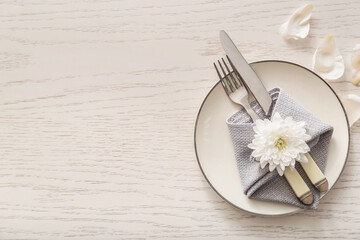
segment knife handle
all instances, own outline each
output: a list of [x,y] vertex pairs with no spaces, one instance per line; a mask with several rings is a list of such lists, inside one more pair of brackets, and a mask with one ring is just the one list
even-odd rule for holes
[[300,163],[306,174],[314,186],[321,192],[326,192],[328,189],[328,182],[326,178],[313,159],[308,152],[304,155],[307,157],[308,161],[307,163]]
[[296,169],[291,170],[289,167],[286,167],[285,172],[284,170],[284,175],[286,179],[296,195],[300,200],[302,203],[308,205],[313,203],[313,195],[309,188],[304,181]]

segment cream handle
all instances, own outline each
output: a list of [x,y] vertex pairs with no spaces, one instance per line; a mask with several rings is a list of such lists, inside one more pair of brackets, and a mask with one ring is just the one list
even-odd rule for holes
[[308,161],[307,163],[300,163],[306,174],[312,183],[318,190],[322,192],[326,192],[328,189],[328,183],[326,178],[308,152],[304,155],[307,157]]
[[297,197],[305,204],[309,204],[313,203],[313,195],[312,193],[296,169],[292,170],[288,167],[287,166],[284,172],[284,175]]

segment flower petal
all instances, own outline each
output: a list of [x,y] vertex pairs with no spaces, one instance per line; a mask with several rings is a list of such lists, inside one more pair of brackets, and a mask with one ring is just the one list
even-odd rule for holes
[[286,39],[291,39],[296,40],[305,38],[309,35],[310,25],[309,21],[311,16],[311,12],[314,6],[310,3],[303,6],[297,9],[291,16],[288,21],[281,25],[280,32],[282,36]]
[[307,163],[308,161],[307,157],[303,154],[300,154],[300,159],[298,161],[303,163]]
[[348,115],[348,117],[350,125],[351,126],[357,121],[360,119],[360,96],[353,94],[349,94],[344,96],[340,95],[340,97]]
[[279,165],[276,167],[276,169],[277,171],[280,176],[283,176],[284,170],[283,171]]
[[337,48],[336,49],[335,41],[333,35],[329,35],[321,44],[314,53],[312,65],[313,70],[323,77],[325,79],[331,81],[337,80],[343,76],[345,69],[344,61]]
[[270,167],[269,168],[270,172],[272,172],[276,167],[276,165],[272,164],[268,166]]
[[266,161],[262,161],[261,163],[260,161],[260,165],[262,169],[269,163]]
[[284,171],[285,170],[285,166],[281,161],[280,166],[281,170]]
[[351,57],[352,69],[352,83],[357,86],[359,86],[360,82],[360,44],[358,44],[354,47],[353,52]]

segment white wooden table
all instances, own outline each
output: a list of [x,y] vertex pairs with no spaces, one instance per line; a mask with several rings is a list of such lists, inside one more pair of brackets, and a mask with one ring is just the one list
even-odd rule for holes
[[226,29],[248,60],[279,59],[291,61],[310,67],[312,55],[320,40],[329,34],[334,34],[339,48],[347,63],[347,73],[340,82],[331,84],[339,94],[360,93],[360,89],[350,83],[349,54],[356,43],[360,43],[360,2],[356,0],[315,1],[309,39],[297,44],[289,44],[282,40],[278,32],[279,27],[296,8],[306,3],[302,1],[232,0],[168,0],[78,1],[46,0],[18,1],[5,0],[0,2],[0,195],[0,239],[266,239],[360,239],[360,122],[353,127],[349,160],[342,176],[334,188],[322,201],[317,212],[307,211],[292,216],[277,218],[254,217],[233,208],[223,201],[209,186],[200,172],[193,149],[193,133],[196,114],[205,95],[218,79],[211,63],[225,54],[218,40],[218,30]]

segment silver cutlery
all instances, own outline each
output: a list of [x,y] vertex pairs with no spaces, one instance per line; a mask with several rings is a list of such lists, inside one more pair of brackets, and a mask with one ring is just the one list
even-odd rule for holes
[[256,74],[241,54],[226,32],[222,30],[220,33],[220,40],[224,49],[234,68],[251,92],[253,93],[254,97],[264,111],[266,115],[269,113],[270,107],[272,103],[272,100],[263,84]]
[[[259,78],[254,71],[247,62],[225,31],[221,30],[220,33],[220,40],[229,60],[238,76],[242,79],[266,114],[268,114],[272,101],[269,94]],[[328,189],[328,182],[326,178],[317,165],[314,161],[310,154],[306,154],[307,160],[308,158],[308,163],[300,163],[306,174],[314,186],[321,192],[326,192]]]
[[[244,107],[244,108],[250,116],[254,123],[259,117],[257,114],[250,106],[248,98],[248,92],[242,80],[236,72],[231,70],[222,57],[222,64],[218,59],[218,64],[223,74],[223,76],[220,72],[218,68],[214,62],[214,66],[216,70],[219,77],[221,83],[226,93],[233,102],[240,105]],[[284,175],[297,197],[305,204],[313,204],[313,195],[312,193],[296,169],[292,170],[285,168]]]
[[259,118],[255,111],[251,108],[248,99],[248,92],[244,85],[241,81],[235,79],[239,79],[235,72],[231,71],[226,63],[222,57],[223,66],[224,65],[226,69],[226,72],[224,69],[220,61],[218,59],[218,64],[224,76],[225,77],[222,77],[215,63],[214,62],[214,66],[216,70],[222,85],[225,91],[231,100],[235,103],[239,104],[244,107],[247,112],[250,116],[254,123]]

